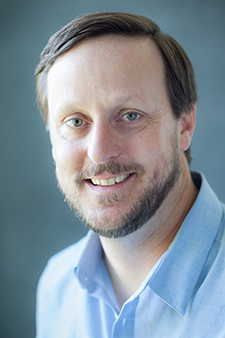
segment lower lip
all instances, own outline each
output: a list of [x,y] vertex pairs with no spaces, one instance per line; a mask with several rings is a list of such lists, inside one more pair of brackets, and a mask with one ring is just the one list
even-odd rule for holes
[[85,181],[88,186],[93,190],[97,192],[101,192],[102,193],[107,192],[111,191],[110,192],[123,188],[125,188],[125,186],[131,183],[134,179],[136,175],[134,174],[130,174],[130,176],[122,182],[116,183],[113,185],[106,186],[102,185],[93,185],[89,180]]

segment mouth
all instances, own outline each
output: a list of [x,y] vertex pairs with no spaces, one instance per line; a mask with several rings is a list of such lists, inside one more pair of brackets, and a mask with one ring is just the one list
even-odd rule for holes
[[107,179],[103,179],[91,178],[90,181],[93,185],[98,186],[112,186],[116,184],[120,183],[124,181],[129,178],[131,174],[125,174],[118,176]]

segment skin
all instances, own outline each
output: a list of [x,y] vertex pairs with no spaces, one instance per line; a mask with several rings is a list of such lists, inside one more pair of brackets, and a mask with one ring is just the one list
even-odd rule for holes
[[[112,281],[120,307],[138,287],[156,262],[172,241],[197,196],[197,190],[192,182],[188,165],[183,152],[189,147],[195,126],[195,109],[182,116],[179,121],[175,118],[170,105],[165,85],[163,60],[154,42],[146,38],[122,37],[111,35],[91,39],[81,43],[66,53],[57,60],[49,71],[48,82],[49,128],[52,145],[52,152],[56,165],[56,174],[61,188],[71,206],[81,211],[85,219],[98,230],[111,231],[118,228],[126,216],[139,201],[147,186],[151,192],[156,184],[164,181],[173,166],[174,159],[176,156],[179,171],[174,186],[153,216],[136,231],[128,235],[115,238],[100,237],[104,252],[104,259]],[[103,180],[114,178],[122,174],[130,176],[122,182],[111,186],[94,186],[89,179],[93,178]],[[114,170],[106,170],[111,166]]]

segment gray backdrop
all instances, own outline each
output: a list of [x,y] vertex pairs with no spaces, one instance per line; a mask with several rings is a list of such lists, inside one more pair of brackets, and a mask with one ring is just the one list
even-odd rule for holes
[[53,164],[49,140],[35,102],[35,86],[34,69],[39,59],[39,55],[47,40],[55,31],[78,15],[98,11],[125,11],[149,16],[159,24],[163,30],[175,37],[189,54],[195,69],[199,95],[197,125],[192,147],[193,161],[192,168],[203,171],[221,200],[225,201],[225,159],[224,155],[225,133],[224,91],[225,87],[225,64],[224,60],[225,50],[225,1],[221,0],[123,0],[95,0],[40,0],[36,1],[26,0],[1,0],[0,6],[1,62],[1,88],[0,93],[1,121],[0,125],[1,149],[1,266],[1,324],[0,338],[30,338],[35,336],[35,294],[38,279],[48,258],[53,254],[76,241],[84,234],[85,230],[69,211],[56,187]]

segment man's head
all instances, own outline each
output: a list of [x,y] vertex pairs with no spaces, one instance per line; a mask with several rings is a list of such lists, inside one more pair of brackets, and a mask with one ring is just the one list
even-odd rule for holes
[[[64,53],[71,49],[82,41],[98,36],[114,34],[121,36],[144,37],[148,38],[154,41],[158,47],[164,61],[166,85],[171,106],[176,117],[179,118],[182,114],[190,112],[197,100],[196,84],[192,65],[186,53],[180,45],[170,36],[161,32],[159,26],[149,19],[145,17],[126,13],[119,13],[108,12],[92,14],[80,17],[72,21],[52,36],[42,52],[40,61],[36,69],[37,87],[37,98],[46,126],[48,122],[47,77],[49,70],[57,59]],[[185,152],[189,164],[191,159],[190,148]]]
[[[193,75],[192,67],[184,67],[184,61],[174,47],[179,56],[179,60],[175,74],[167,75],[171,66],[166,61],[164,54],[155,41],[156,34],[161,34],[157,26],[147,19],[123,14],[98,14],[80,19],[86,26],[86,39],[82,38],[78,41],[67,40],[67,45],[57,43],[53,53],[47,49],[43,56],[47,53],[45,68],[40,63],[37,73],[38,86],[46,89],[39,93],[39,99],[50,133],[53,155],[56,165],[56,172],[60,187],[70,205],[89,226],[101,235],[111,237],[125,236],[141,227],[152,218],[162,205],[168,206],[167,197],[171,196],[170,203],[178,203],[182,189],[183,180],[181,173],[189,168],[183,154],[189,147],[195,123],[194,116],[194,105],[195,101],[189,92],[189,99],[181,99],[188,90],[184,79],[178,79],[178,73],[184,77],[184,73]],[[118,24],[126,25],[123,20],[124,17],[135,27],[129,20],[143,21],[143,26],[151,26],[153,38],[142,34],[128,34],[123,31],[118,35]],[[108,27],[111,18],[117,21],[117,33],[109,31],[107,33],[93,34],[96,16],[99,23]],[[60,34],[68,36],[74,24],[71,24],[53,39],[52,47]],[[181,88],[177,89],[170,83],[173,75],[180,84]],[[180,96],[172,101],[171,87],[173,94]],[[93,35],[87,36],[88,24]],[[195,86],[192,76],[192,91]],[[166,39],[164,35],[156,39]],[[175,47],[175,42],[169,39]],[[40,96],[46,97],[41,101]],[[79,26],[80,35],[82,30]]]

